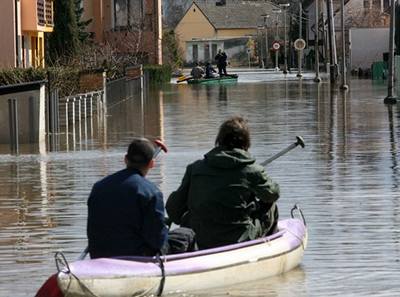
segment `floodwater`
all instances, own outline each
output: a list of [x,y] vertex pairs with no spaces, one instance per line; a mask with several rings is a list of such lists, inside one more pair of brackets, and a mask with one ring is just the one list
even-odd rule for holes
[[73,149],[60,145],[60,151],[40,155],[34,154],[15,156],[0,154],[0,296],[32,296],[49,275],[56,271],[53,257],[55,251],[62,251],[69,261],[75,260],[86,245],[86,199],[93,183],[102,177],[123,167],[123,156],[131,136],[162,137],[169,149],[169,153],[160,155],[156,167],[148,177],[162,189],[166,196],[178,186],[187,164],[199,158],[212,147],[218,127],[229,115],[239,114],[247,117],[252,131],[252,153],[260,162],[294,142],[296,135],[302,135],[306,143],[305,149],[297,148],[268,165],[267,170],[270,176],[280,184],[282,193],[279,203],[281,217],[288,217],[292,206],[298,202],[304,213],[308,224],[309,243],[302,262],[298,268],[281,276],[246,284],[195,294],[188,296],[271,296],[288,297],[323,296],[400,296],[400,220],[399,161],[400,112],[399,105],[387,106],[382,103],[387,90],[383,84],[365,80],[351,80],[351,91],[345,94],[335,91],[331,92],[328,83],[316,84],[311,81],[263,81],[263,75],[241,74],[239,83],[225,86],[198,86],[171,84],[153,92],[143,105],[136,99],[125,100],[109,109],[106,134],[78,145]]

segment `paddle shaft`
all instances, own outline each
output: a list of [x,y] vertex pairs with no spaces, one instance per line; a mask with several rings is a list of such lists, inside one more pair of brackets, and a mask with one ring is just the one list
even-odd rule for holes
[[296,136],[297,141],[294,143],[293,143],[286,148],[281,151],[268,159],[261,163],[262,166],[265,166],[273,161],[278,158],[290,151],[299,145],[303,148],[305,146],[303,138],[300,136]]
[[[157,146],[157,147],[154,152],[153,157],[153,159],[155,159],[161,151],[167,152],[167,149],[165,145],[159,140],[156,140],[154,141]],[[78,260],[84,260],[84,259],[87,255],[89,252],[89,248],[87,245],[83,252],[79,255]]]

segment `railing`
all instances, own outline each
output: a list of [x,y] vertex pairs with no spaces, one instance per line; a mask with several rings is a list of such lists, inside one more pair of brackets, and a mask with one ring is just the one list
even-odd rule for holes
[[103,89],[99,91],[92,92],[61,98],[59,101],[60,108],[59,121],[61,127],[64,127],[66,136],[65,140],[66,148],[68,151],[72,142],[72,149],[76,149],[76,144],[86,143],[88,139],[93,139],[97,130],[97,134],[101,134],[103,129],[106,111],[104,94]]

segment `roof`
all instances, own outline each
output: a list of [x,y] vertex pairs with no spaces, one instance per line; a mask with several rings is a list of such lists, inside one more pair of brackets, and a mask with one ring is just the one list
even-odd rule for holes
[[262,15],[269,15],[266,22],[268,27],[274,25],[277,19],[280,27],[283,20],[281,16],[275,18],[276,12],[272,12],[274,8],[278,8],[280,7],[268,1],[262,2],[245,1],[235,0],[231,0],[222,6],[218,6],[213,2],[201,0],[193,1],[216,29],[235,29],[256,28],[259,26],[264,24],[264,19]]

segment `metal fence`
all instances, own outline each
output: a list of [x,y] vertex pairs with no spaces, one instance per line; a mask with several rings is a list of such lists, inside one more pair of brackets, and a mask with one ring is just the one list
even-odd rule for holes
[[106,110],[105,99],[103,90],[102,90],[65,97],[59,100],[59,121],[60,127],[65,133],[65,143],[67,150],[71,147],[75,150],[77,143],[82,144],[102,133],[105,119]]

